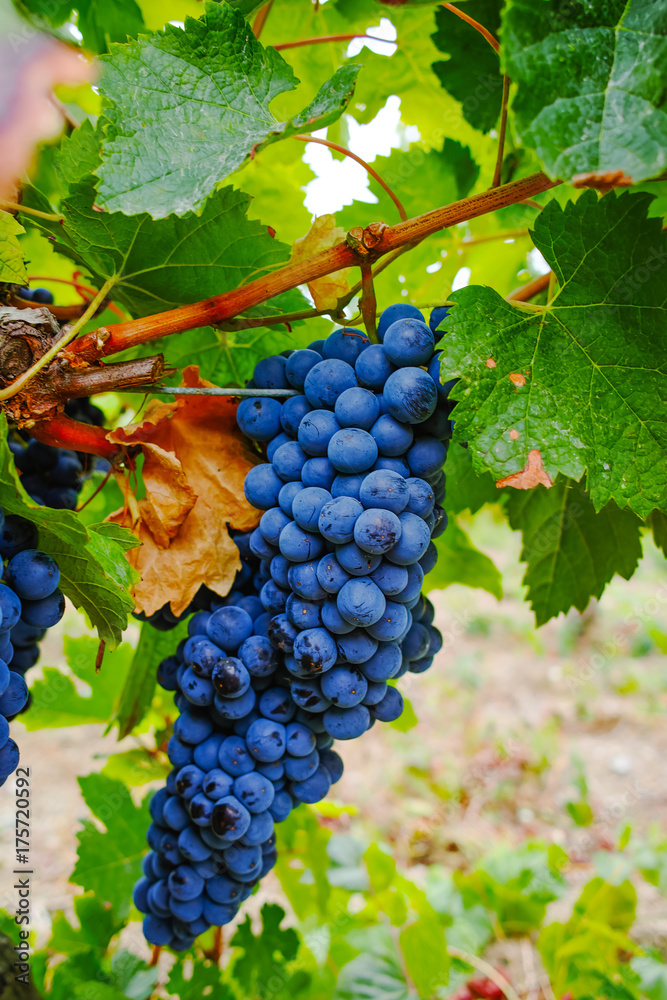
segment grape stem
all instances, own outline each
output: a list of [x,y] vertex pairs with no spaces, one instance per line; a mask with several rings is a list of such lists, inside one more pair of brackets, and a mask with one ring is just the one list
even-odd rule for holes
[[490,980],[500,989],[507,1000],[519,1000],[519,996],[507,979],[490,964],[483,959],[471,954],[468,952],[453,946],[448,946],[447,950],[450,956],[457,958],[483,974],[486,978]]
[[363,255],[372,263],[385,255],[418,243],[429,235],[542,193],[560,184],[540,172],[436,209],[391,227],[386,227],[371,251],[343,243],[303,261],[293,262],[230,292],[188,305],[93,331],[70,344],[64,356],[70,360],[81,359],[96,360],[161,337],[207,325],[217,325],[283,292],[347,267],[358,266]]
[[485,39],[497,54],[500,50],[500,46],[498,41],[489,30],[451,3],[446,2],[441,5],[465,21],[477,30]]
[[291,138],[306,143],[315,143],[323,145],[344,155],[352,159],[359,164],[366,170],[368,174],[376,180],[389,196],[395,205],[402,221],[407,221],[408,215],[399,199],[389,186],[383,179],[378,172],[359,156],[346,148],[331,141],[317,137],[296,135]]
[[260,10],[256,16],[253,25],[253,32],[258,40],[259,39],[273,5],[273,0],[269,0],[265,7]]
[[492,187],[498,187],[501,182],[506,132],[507,124],[509,91],[511,82],[509,77],[506,73],[503,77],[503,86],[501,112],[499,135],[498,140],[498,150],[493,178]]
[[373,280],[373,273],[370,263],[365,264],[361,264],[362,286],[362,293],[360,305],[365,328],[371,343],[379,343],[376,324],[377,304]]
[[0,200],[0,209],[10,212],[20,212],[49,221],[61,223],[64,222],[64,216],[53,213],[47,213],[10,201]]
[[327,43],[348,42],[357,39],[366,39],[393,45],[397,45],[396,41],[368,34],[341,34],[337,35],[329,35],[309,38],[283,43],[273,46],[278,51],[286,50],[306,46]]

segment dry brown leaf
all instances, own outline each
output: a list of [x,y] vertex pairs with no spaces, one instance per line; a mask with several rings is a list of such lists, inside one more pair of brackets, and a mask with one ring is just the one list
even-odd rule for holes
[[553,486],[553,482],[544,468],[540,449],[534,449],[529,452],[527,463],[523,470],[496,481],[496,486],[500,488],[508,486],[518,489],[531,489],[539,484],[549,488]]
[[[346,237],[346,229],[336,226],[335,215],[325,215],[315,219],[309,233],[295,241],[292,249],[291,262],[309,258],[320,252],[331,248],[344,242]],[[309,282],[308,287],[318,310],[331,309],[336,307],[339,299],[347,294],[352,284],[351,280],[352,268],[346,268]]]
[[39,142],[56,136],[62,128],[63,118],[52,98],[53,89],[58,83],[77,84],[91,80],[93,76],[92,66],[78,52],[64,44],[36,31],[31,25],[21,20],[9,9],[0,14],[0,55],[3,71],[2,76],[9,84],[0,94],[0,197],[12,200],[15,196],[15,181],[30,164],[36,147]]
[[[118,477],[126,498],[126,505],[108,518],[131,529],[143,544],[127,553],[128,560],[142,576],[135,590],[136,609],[150,615],[168,602],[175,615],[186,609],[202,583],[222,596],[228,593],[240,564],[238,551],[227,530],[227,524],[246,532],[257,526],[260,514],[246,502],[242,488],[246,472],[259,460],[236,427],[236,405],[227,397],[186,396],[171,404],[151,402],[141,422],[110,432],[109,439],[125,447],[140,445],[144,458],[142,477],[146,496],[138,501],[132,493],[133,478]],[[184,386],[209,386],[192,366],[184,371]]]
[[625,174],[623,170],[619,169],[614,171],[601,171],[584,173],[575,175],[572,181],[573,186],[578,188],[589,187],[597,189],[605,192],[612,188],[633,186],[634,180],[629,176]]

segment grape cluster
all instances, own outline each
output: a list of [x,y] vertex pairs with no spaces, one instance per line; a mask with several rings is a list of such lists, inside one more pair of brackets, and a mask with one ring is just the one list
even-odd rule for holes
[[[371,346],[366,338],[339,332],[307,349],[261,360],[250,383],[258,387],[304,389],[282,404],[269,397],[248,398],[238,409],[239,427],[265,448],[269,462],[255,467],[246,477],[246,497],[264,512],[258,530],[235,538],[243,564],[230,594],[192,615],[187,638],[158,668],[158,682],[174,694],[180,713],[167,749],[172,768],[165,787],[153,796],[143,878],[135,885],[134,902],[145,915],[143,932],[150,943],[184,950],[209,926],[229,923],[259,880],[276,862],[274,827],[301,803],[319,802],[344,772],[333,740],[358,737],[378,720],[391,722],[402,712],[402,696],[389,680],[428,669],[443,640],[433,625],[433,606],[421,592],[423,574],[436,560],[432,541],[445,527],[443,465],[450,431],[450,407],[433,362],[435,337],[415,310],[402,304],[384,312],[378,329],[385,344]],[[419,355],[405,344],[405,332],[420,339]]]
[[52,558],[35,548],[38,536],[35,527],[31,522],[16,516],[6,516],[0,510],[0,553],[2,572],[0,587],[0,786],[13,771],[19,763],[19,752],[15,741],[9,737],[9,722],[28,706],[29,694],[23,675],[36,662],[38,655],[37,643],[48,629],[59,622],[65,610],[65,599],[58,587],[61,572]]
[[273,647],[266,634],[267,616],[257,595],[260,564],[249,548],[249,535],[235,537],[243,561],[232,591],[224,600],[213,594],[208,611],[197,612],[188,623],[188,639],[180,643],[174,656],[161,662],[157,679],[165,689],[175,691],[175,700],[180,712],[166,750],[173,768],[164,787],[150,801],[152,821],[146,837],[151,850],[143,862],[144,877],[135,885],[134,902],[145,915],[143,932],[150,943],[184,950],[209,927],[228,923],[259,880],[276,862],[274,823],[285,819],[297,801],[317,801],[342,774],[342,763],[327,735],[314,733],[309,714],[297,710],[291,699],[283,652]]
[[18,293],[19,297],[25,300],[34,302],[39,305],[51,305],[54,301],[53,295],[48,289],[40,287],[33,289],[24,286],[18,289]]

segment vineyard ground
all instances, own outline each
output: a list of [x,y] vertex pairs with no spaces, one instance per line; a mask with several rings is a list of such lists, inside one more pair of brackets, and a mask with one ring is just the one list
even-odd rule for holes
[[[521,601],[520,539],[485,512],[467,526],[475,542],[493,557],[504,574],[505,598],[499,603],[486,593],[457,586],[431,595],[446,643],[433,669],[404,686],[419,719],[419,726],[404,734],[389,726],[376,728],[358,745],[342,746],[347,770],[337,789],[337,799],[358,811],[331,821],[338,832],[387,841],[404,867],[435,863],[463,870],[499,844],[517,844],[532,838],[562,844],[574,862],[568,871],[573,893],[553,906],[554,916],[568,914],[575,891],[592,876],[626,823],[641,843],[651,836],[651,829],[667,828],[667,797],[662,779],[667,751],[667,735],[662,718],[667,702],[662,646],[667,649],[667,603],[659,601],[662,557],[645,538],[647,556],[630,583],[617,579],[609,586],[601,603],[580,616],[573,612],[536,631],[527,605]],[[74,887],[66,883],[75,861],[77,820],[86,813],[75,778],[103,766],[107,755],[137,745],[132,737],[119,744],[96,725],[29,732],[17,721],[23,760],[32,768],[34,865],[37,877],[34,901],[34,924],[40,945],[48,933],[51,912],[63,908],[71,915]],[[650,886],[642,881],[635,937],[667,952],[667,902]],[[81,620],[72,614],[45,642],[42,663],[55,666],[62,661],[62,633],[75,634]],[[0,857],[10,858],[13,815],[4,807],[0,827]],[[263,882],[257,901],[285,901],[273,873]],[[589,803],[595,822],[577,827],[569,814]],[[507,945],[504,958],[519,961]]]

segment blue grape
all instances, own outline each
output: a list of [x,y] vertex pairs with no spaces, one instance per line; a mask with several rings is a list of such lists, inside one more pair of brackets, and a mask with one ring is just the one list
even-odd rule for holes
[[383,341],[385,353],[391,363],[399,367],[428,365],[434,351],[435,343],[433,334],[427,325],[422,320],[406,317],[396,321],[386,330]]
[[315,803],[325,798],[328,793],[331,783],[331,778],[329,773],[321,764],[315,773],[303,781],[295,782],[292,786],[291,790],[294,797],[302,802],[311,803]]
[[441,306],[433,309],[430,315],[429,322],[430,329],[435,335],[439,328],[443,323],[449,314],[451,309],[451,306]]
[[301,471],[308,457],[297,441],[288,441],[277,449],[273,455],[272,460],[273,469],[276,474],[282,481],[287,482],[299,481],[301,475]]
[[246,832],[250,824],[250,813],[240,801],[233,795],[229,795],[220,799],[215,803],[212,814],[211,823],[212,832],[231,841],[239,840]]
[[421,559],[427,550],[430,543],[430,533],[424,520],[416,514],[404,513],[399,516],[401,531],[400,538],[394,547],[386,553],[386,558],[393,563],[406,566]]
[[235,652],[238,648],[253,632],[252,620],[246,611],[234,607],[223,607],[212,613],[207,625],[207,634],[213,642],[226,652],[230,653]]
[[358,474],[346,475],[340,474],[335,477],[331,486],[331,493],[334,498],[345,496],[358,500],[360,495],[360,489],[364,479],[364,474]]
[[314,628],[318,627],[322,624],[320,611],[322,602],[307,601],[294,594],[290,594],[286,604],[286,613],[291,623],[300,630]]
[[302,420],[305,416],[312,409],[304,395],[299,395],[288,399],[283,403],[280,416],[280,423],[284,431],[292,438],[296,438]]
[[327,594],[337,594],[343,585],[351,578],[349,573],[343,569],[334,554],[330,553],[322,557],[317,566],[317,579],[322,590],[323,598]]
[[418,423],[428,418],[435,409],[437,401],[437,390],[430,376],[420,368],[414,367],[400,368],[388,377],[384,387],[383,394],[389,413],[401,422],[413,424]]
[[253,373],[253,379],[257,388],[272,389],[281,389],[290,388],[286,375],[286,359],[281,356],[273,355],[258,362]]
[[318,487],[309,487],[302,490],[294,499],[292,506],[292,515],[297,524],[306,531],[315,532],[318,528],[318,521],[322,508],[331,498],[329,491]]
[[265,540],[270,544],[277,547],[279,542],[280,533],[285,526],[291,522],[291,518],[278,506],[265,511],[260,520],[259,530]]
[[419,561],[421,567],[425,575],[431,572],[437,563],[438,554],[436,546],[431,542],[430,542],[424,554]]
[[433,437],[422,437],[417,439],[407,453],[407,462],[414,477],[430,477],[440,472],[445,461],[447,452],[446,446],[439,440]]
[[230,656],[218,661],[212,672],[211,678],[212,684],[216,691],[224,697],[233,699],[241,697],[250,688],[250,674],[241,660],[237,657]]
[[302,469],[301,476],[302,483],[304,487],[318,487],[330,490],[336,475],[336,471],[327,457],[314,457],[306,461]]
[[382,344],[371,345],[355,362],[355,373],[360,385],[375,390],[381,390],[389,377],[396,369],[387,357]]
[[415,307],[405,302],[401,302],[387,307],[381,314],[378,324],[378,337],[382,343],[386,332],[392,324],[401,319],[405,319],[409,318],[424,321],[423,314]]
[[381,617],[373,624],[367,627],[369,634],[374,638],[383,642],[390,642],[398,640],[409,626],[410,622],[409,613],[405,606],[392,601],[387,601],[385,609]]
[[346,635],[338,636],[337,643],[340,657],[344,658],[346,662],[354,664],[363,664],[375,653],[378,647],[378,642],[370,636],[365,629],[355,629]]
[[401,593],[408,584],[408,567],[398,566],[383,560],[377,568],[370,575],[370,579],[378,586],[385,596],[394,596]]
[[388,414],[382,414],[369,431],[377,444],[379,456],[398,457],[403,456],[413,443],[414,433],[410,424],[400,422]]
[[306,668],[312,673],[326,671],[334,665],[338,656],[336,644],[329,632],[325,628],[306,629],[297,635],[294,641],[293,652],[294,657],[298,664]]
[[379,508],[388,510],[399,515],[405,509],[409,499],[408,486],[404,477],[393,471],[384,469],[376,469],[364,478],[360,489],[359,496],[360,501],[365,508]]
[[316,742],[315,735],[309,727],[301,722],[290,722],[286,728],[286,749],[288,754],[298,757],[304,757],[311,753],[315,746]]
[[335,432],[328,445],[328,458],[335,469],[339,472],[349,474],[361,473],[371,469],[378,456],[378,447],[374,439],[369,432],[360,428],[348,427]]
[[290,435],[283,431],[271,440],[267,445],[266,452],[266,456],[269,462],[272,462],[276,452],[283,444],[287,444],[293,439]]
[[338,608],[336,599],[332,597],[322,605],[321,614],[322,623],[330,633],[339,637],[350,633],[355,629],[355,625],[349,623],[342,616]]
[[324,712],[330,704],[329,700],[322,694],[319,679],[315,677],[303,679],[293,680],[290,687],[293,699],[299,707],[315,713]]
[[354,536],[354,525],[359,515],[364,511],[360,502],[350,497],[339,497],[328,501],[321,508],[317,526],[321,535],[328,541],[338,544],[343,544],[352,540]]
[[365,576],[371,573],[379,566],[381,559],[380,555],[371,555],[362,551],[355,542],[351,542],[337,547],[336,552],[336,558],[343,569],[353,576]]
[[353,366],[362,351],[369,347],[370,341],[367,336],[356,331],[336,330],[324,341],[322,354],[325,359],[337,358]]
[[265,763],[269,763],[279,760],[284,754],[286,737],[285,728],[281,723],[261,718],[251,724],[246,738],[249,751],[255,760]]
[[[334,668],[321,678],[321,688],[324,695],[331,701],[334,706],[341,708],[350,708],[361,703],[367,692],[368,683],[361,671],[342,666]],[[325,725],[328,718],[325,712]]]
[[402,525],[398,516],[389,510],[378,508],[368,508],[361,513],[355,522],[354,531],[354,540],[361,550],[372,555],[382,555],[395,547],[401,538],[402,532]]
[[262,464],[254,467],[247,473],[244,483],[244,493],[246,498],[251,505],[261,510],[266,510],[276,506],[278,502],[278,496],[284,484],[270,464]]
[[360,703],[349,709],[332,706],[325,711],[323,719],[327,732],[335,739],[347,740],[356,738],[362,735],[368,728],[371,716],[368,708]]
[[378,586],[368,577],[360,577],[349,581],[342,587],[337,597],[337,607],[343,619],[356,627],[366,627],[372,625],[382,617],[386,606],[386,598]]
[[292,387],[299,390],[303,389],[306,376],[311,369],[322,360],[321,353],[308,349],[302,349],[294,352],[287,361],[285,368],[285,372],[287,379]]
[[280,433],[281,425],[281,404],[276,400],[266,397],[257,397],[243,399],[237,410],[237,422],[241,430],[248,438],[258,441],[270,441]]
[[331,780],[331,784],[337,783],[343,775],[343,762],[339,755],[334,751],[329,749],[320,752],[321,765],[325,768],[329,775]]
[[309,561],[292,565],[288,572],[288,582],[294,594],[309,600],[319,600],[326,597],[326,593],[321,584],[318,575],[320,562]]
[[376,396],[371,390],[360,387],[353,387],[344,391],[335,402],[335,415],[337,422],[341,428],[348,427],[356,427],[370,431],[380,416],[380,405]]
[[305,531],[293,521],[282,530],[279,541],[281,554],[294,563],[308,562],[319,557],[323,549],[323,543],[321,537],[317,534]]
[[12,629],[18,624],[21,617],[22,609],[22,603],[17,593],[8,586],[0,585],[0,624],[4,630]]
[[326,456],[329,443],[334,434],[341,429],[338,421],[331,410],[321,409],[316,409],[310,411],[302,420],[298,429],[298,443],[306,454],[312,457],[319,457]]
[[318,408],[333,409],[338,396],[347,389],[357,385],[357,378],[353,367],[346,362],[338,359],[328,359],[318,363],[307,374],[304,384],[304,393],[313,407]]
[[319,754],[314,747],[307,755],[303,755],[299,757],[286,757],[285,762],[285,769],[286,777],[291,781],[301,781],[311,776],[317,769],[320,763]]
[[259,710],[261,715],[265,718],[285,724],[291,720],[294,715],[296,710],[289,697],[289,693],[285,688],[277,687],[273,687],[263,692],[259,700]]
[[403,711],[404,705],[402,696],[396,687],[388,687],[384,697],[377,705],[371,707],[370,712],[373,718],[377,719],[384,722],[392,722],[399,718]]
[[233,794],[245,807],[251,813],[260,813],[268,809],[272,804],[275,794],[274,786],[270,780],[257,772],[253,771],[236,779],[234,783]]
[[11,557],[6,570],[6,580],[21,600],[39,601],[50,596],[57,589],[60,579],[60,572],[57,565],[53,559],[45,553],[34,549],[26,549]]
[[293,502],[297,494],[304,489],[303,483],[291,482],[282,485],[278,495],[278,503],[283,512],[292,518]]

